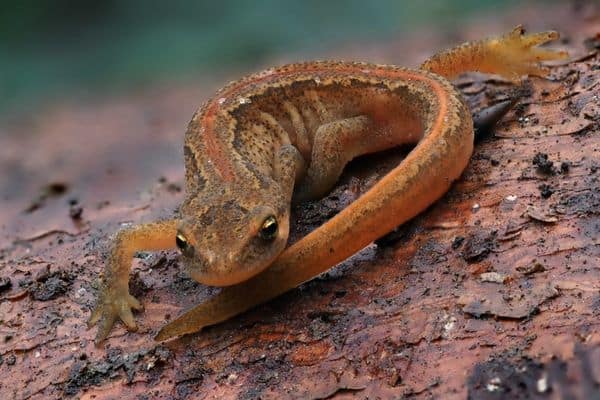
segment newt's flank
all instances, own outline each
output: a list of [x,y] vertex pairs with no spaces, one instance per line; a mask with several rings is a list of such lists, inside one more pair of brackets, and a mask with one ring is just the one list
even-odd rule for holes
[[[502,36],[464,44],[433,56],[418,69],[355,62],[325,61],[300,63],[269,69],[228,84],[194,114],[186,133],[184,146],[186,197],[176,218],[127,228],[117,233],[106,266],[97,304],[89,320],[90,327],[98,322],[97,343],[105,339],[117,319],[121,319],[129,330],[137,328],[131,309],[141,309],[141,304],[129,292],[128,286],[132,257],[135,252],[178,248],[192,278],[207,285],[226,286],[219,294],[166,325],[156,338],[164,340],[220,322],[289,290],[325,271],[424,210],[442,196],[465,169],[473,150],[473,120],[461,95],[448,80],[465,71],[476,71],[498,74],[515,81],[528,74],[547,75],[540,62],[565,58],[567,53],[536,47],[559,37],[556,32],[525,34],[521,26]],[[347,162],[358,156],[413,142],[417,144],[406,158],[368,191],[336,216],[291,246],[287,247],[291,203],[322,197],[333,187]]]

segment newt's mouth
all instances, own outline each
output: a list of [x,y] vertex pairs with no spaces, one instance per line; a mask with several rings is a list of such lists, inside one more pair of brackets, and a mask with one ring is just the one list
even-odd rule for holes
[[236,263],[214,263],[210,265],[204,260],[197,258],[185,260],[186,268],[192,279],[206,285],[221,287],[234,285],[245,281],[260,273],[272,264],[277,255],[275,255],[272,259],[262,260],[262,262],[251,265],[236,265]]

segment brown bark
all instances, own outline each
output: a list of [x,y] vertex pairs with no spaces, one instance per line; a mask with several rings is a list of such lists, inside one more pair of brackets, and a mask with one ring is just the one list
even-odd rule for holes
[[[597,52],[600,17],[561,5],[549,11],[534,7],[508,17],[501,31],[535,16],[532,29],[559,28],[570,41],[563,44],[576,60],[555,68],[550,79],[532,77],[521,87],[519,104],[496,129],[495,136],[478,145],[469,167],[447,195],[421,216],[317,279],[265,305],[218,326],[161,345],[152,341],[153,334],[167,321],[215,292],[191,281],[180,270],[176,253],[143,255],[136,259],[132,291],[146,305],[145,313],[136,315],[140,330],[129,334],[119,324],[101,349],[93,346],[94,331],[85,328],[102,264],[100,254],[110,235],[124,222],[142,222],[170,215],[182,198],[183,169],[181,150],[184,126],[207,91],[197,87],[177,87],[79,106],[59,105],[3,127],[0,155],[2,205],[0,239],[0,398],[223,398],[388,398],[412,395],[417,398],[500,398],[502,394],[523,397],[590,398],[600,392],[600,125],[600,57]],[[314,206],[297,209],[295,228],[298,236],[330,217],[398,160],[398,151],[353,162],[335,192]],[[516,91],[507,82],[468,76],[457,82],[475,109]],[[400,47],[409,55],[442,44],[442,39],[414,41],[407,38],[380,49],[390,63]],[[469,39],[493,29],[484,20],[469,26]]]

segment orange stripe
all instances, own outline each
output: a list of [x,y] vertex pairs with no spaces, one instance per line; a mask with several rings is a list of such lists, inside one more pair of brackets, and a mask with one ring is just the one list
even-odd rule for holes
[[214,125],[215,114],[218,110],[219,103],[214,102],[206,112],[203,117],[201,124],[204,128],[205,145],[208,158],[212,161],[216,171],[219,173],[224,181],[231,182],[234,177],[232,161],[227,155],[227,153],[215,134]]

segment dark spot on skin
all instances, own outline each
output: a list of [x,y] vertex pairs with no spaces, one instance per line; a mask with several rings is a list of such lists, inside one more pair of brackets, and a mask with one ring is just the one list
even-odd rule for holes
[[222,206],[224,210],[231,211],[237,209],[239,210],[240,208],[238,205],[237,201],[233,200],[226,200],[222,205]]
[[199,221],[200,225],[204,226],[208,226],[212,225],[215,219],[218,214],[220,207],[216,206],[210,206],[205,213],[200,216]]

